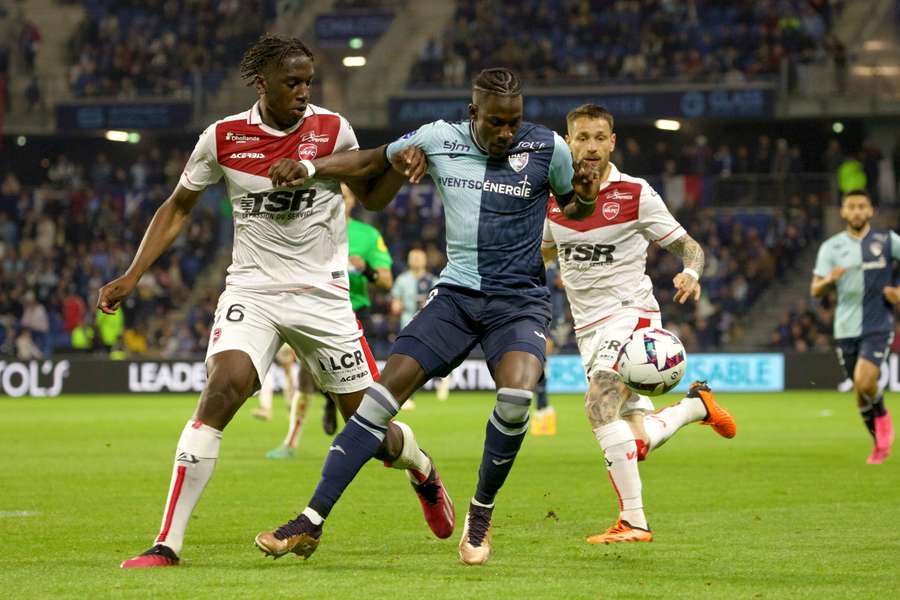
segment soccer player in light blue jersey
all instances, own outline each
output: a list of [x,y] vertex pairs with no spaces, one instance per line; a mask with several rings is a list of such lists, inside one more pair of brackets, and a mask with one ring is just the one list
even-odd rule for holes
[[849,191],[842,199],[841,216],[847,223],[846,230],[827,239],[818,251],[810,293],[815,297],[824,296],[833,286],[837,293],[837,306],[834,319],[834,336],[837,355],[847,377],[852,379],[861,416],[876,444],[867,462],[871,464],[881,464],[889,454],[894,438],[892,421],[884,404],[883,391],[879,389],[880,368],[887,358],[894,334],[894,306],[900,299],[900,287],[891,285],[894,260],[900,259],[900,236],[894,232],[874,229],[869,224],[874,212],[872,202],[865,190]]
[[[484,564],[491,553],[490,526],[495,497],[509,473],[527,431],[530,404],[543,371],[551,309],[540,248],[549,194],[553,193],[563,212],[572,218],[581,219],[593,212],[599,188],[599,173],[587,162],[574,165],[570,150],[562,138],[545,127],[524,121],[520,81],[511,71],[497,68],[484,70],[475,78],[468,120],[452,123],[439,120],[425,125],[387,146],[314,161],[284,161],[272,168],[273,183],[294,184],[309,177],[370,178],[405,160],[413,163],[405,173],[415,179],[422,164],[412,160],[424,152],[428,170],[442,198],[445,212],[448,262],[429,301],[399,334],[378,382],[369,388],[366,398],[335,439],[323,467],[322,478],[305,510],[295,519],[272,532],[259,533],[255,542],[264,553],[278,557],[290,551],[307,558],[317,547],[325,518],[358,471],[374,454],[385,434],[385,428],[404,402],[431,377],[448,375],[480,343],[497,387],[496,403],[488,421],[477,487],[469,507],[459,547],[459,559],[466,564]],[[433,530],[452,533],[455,521],[452,504],[442,485],[437,487],[429,522]],[[407,426],[400,457],[421,463],[422,483],[432,482],[437,475],[430,460],[418,448]],[[427,514],[430,500],[421,499]]]

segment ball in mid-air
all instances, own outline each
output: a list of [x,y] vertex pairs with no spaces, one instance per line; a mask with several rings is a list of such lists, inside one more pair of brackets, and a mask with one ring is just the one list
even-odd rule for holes
[[657,396],[665,393],[676,387],[683,377],[686,367],[686,354],[683,345],[675,335],[665,329],[657,328],[644,328],[634,331],[621,348],[616,367],[625,384],[637,393],[649,396]]

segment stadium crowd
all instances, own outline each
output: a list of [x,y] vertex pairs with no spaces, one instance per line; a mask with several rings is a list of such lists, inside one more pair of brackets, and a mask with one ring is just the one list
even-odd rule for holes
[[683,3],[666,0],[576,0],[528,1],[499,4],[485,0],[457,0],[454,18],[443,32],[431,38],[421,51],[409,77],[410,86],[464,86],[475,72],[498,63],[518,71],[524,80],[548,84],[671,81],[689,82],[710,81],[738,82],[776,75],[784,64],[820,60],[826,55],[837,61],[844,47],[829,34],[834,15],[844,6],[841,0],[740,0],[726,3],[715,0],[689,0]]
[[177,149],[165,157],[158,146],[129,165],[115,164],[101,152],[85,163],[60,155],[43,165],[44,182],[26,186],[10,171],[0,179],[0,354],[34,359],[56,352],[101,352],[115,356],[150,353],[169,357],[204,352],[214,305],[201,293],[192,295],[192,289],[230,235],[230,227],[221,226],[226,217],[219,214],[222,191],[215,187],[197,208],[185,235],[145,275],[121,312],[112,317],[95,312],[98,287],[125,271],[152,215],[179,177],[186,155]]
[[69,42],[70,87],[75,96],[105,96],[123,98],[142,96],[190,97],[202,79],[202,89],[216,89],[227,68],[239,62],[243,50],[265,30],[265,23],[276,16],[276,3],[272,0],[224,1],[198,0],[82,0],[88,14]]

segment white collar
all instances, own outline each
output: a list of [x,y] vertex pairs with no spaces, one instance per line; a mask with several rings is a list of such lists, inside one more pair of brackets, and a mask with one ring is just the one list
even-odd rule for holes
[[612,183],[620,182],[622,179],[622,174],[614,164],[610,161],[610,171],[607,180],[602,183],[600,187],[601,190],[605,188]]
[[251,107],[247,123],[259,126],[262,130],[271,135],[280,136],[285,136],[292,133],[301,127],[306,117],[315,114],[310,103],[307,106],[303,118],[299,119],[294,125],[287,129],[283,130],[279,130],[269,126],[263,122],[259,108],[259,100]]

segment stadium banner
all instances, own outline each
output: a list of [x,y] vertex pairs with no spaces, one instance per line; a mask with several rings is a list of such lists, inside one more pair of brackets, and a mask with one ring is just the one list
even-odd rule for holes
[[[644,121],[663,117],[691,119],[703,118],[720,119],[760,119],[773,117],[775,112],[775,88],[770,86],[749,86],[736,88],[708,88],[659,91],[600,91],[596,93],[544,94],[537,93],[525,95],[524,112],[527,120],[552,124],[563,122],[567,113],[573,108],[585,103],[601,104],[611,111],[619,122]],[[463,95],[443,96],[409,94],[389,99],[389,113],[392,123],[399,127],[415,127],[438,119],[455,120],[465,119],[471,97]]]
[[[730,392],[750,392],[781,391],[785,389],[785,366],[784,355],[779,353],[715,354],[688,353],[686,373],[675,391],[686,392],[690,383],[695,380],[706,380],[715,391]],[[571,355],[556,355],[549,358],[548,393],[584,393],[587,389],[587,383],[580,357]]]
[[168,101],[164,102],[72,103],[61,103],[56,105],[56,113],[57,129],[61,131],[110,129],[117,130],[170,129],[186,129],[190,124],[193,112],[192,102],[176,102]]
[[372,41],[378,38],[390,28],[394,18],[394,12],[356,12],[347,11],[340,13],[331,13],[320,15],[316,17],[314,30],[317,41],[324,46],[335,46],[346,47],[348,41],[352,38],[361,38]]
[[[0,360],[0,396],[57,396],[61,394],[134,393],[199,393],[206,383],[206,368],[203,360],[130,360],[116,361],[92,357],[73,356],[54,360],[11,361]],[[677,390],[686,390],[689,382],[695,379],[707,379],[716,391],[779,391],[784,389],[785,362],[782,354],[690,354],[688,360],[686,375]],[[582,393],[588,388],[580,358],[572,355],[555,355],[550,357],[548,368],[548,392],[553,393]],[[450,376],[450,389],[460,391],[486,391],[494,389],[494,382],[483,359],[470,359],[463,362]],[[891,356],[891,389],[900,390],[897,356]],[[281,389],[285,374],[279,367],[273,366],[276,389]],[[432,380],[426,384],[425,390],[434,389]]]

